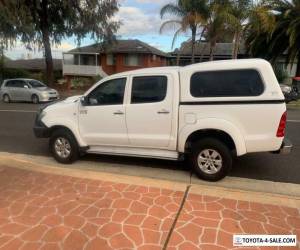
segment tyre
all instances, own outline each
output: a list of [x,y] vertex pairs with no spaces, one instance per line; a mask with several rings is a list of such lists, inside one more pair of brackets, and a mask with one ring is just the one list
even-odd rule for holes
[[232,154],[228,146],[221,141],[217,139],[213,138],[204,138],[193,144],[191,153],[189,156],[190,163],[194,171],[199,178],[210,181],[217,181],[225,177],[229,172],[232,166],[233,158]]
[[78,159],[79,154],[79,150],[77,142],[75,138],[71,132],[66,129],[58,129],[53,132],[50,138],[49,144],[50,150],[53,156],[58,162],[66,164],[70,164]]
[[32,103],[37,104],[39,103],[39,97],[38,96],[34,94],[34,96],[33,94],[31,98],[32,102]]
[[8,94],[4,94],[3,97],[3,102],[8,103],[10,103],[11,99],[10,101],[10,98]]

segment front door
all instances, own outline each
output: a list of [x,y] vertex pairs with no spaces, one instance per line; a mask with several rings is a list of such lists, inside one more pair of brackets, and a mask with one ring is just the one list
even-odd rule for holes
[[170,76],[162,75],[158,75],[156,76],[133,76],[131,79],[131,93],[130,104],[127,105],[126,110],[126,118],[129,141],[132,146],[137,147],[168,148],[171,136],[173,111],[173,92],[174,88],[170,83]]
[[89,146],[102,146],[106,145],[117,146],[128,145],[128,139],[125,120],[124,95],[127,78],[118,78],[103,82],[99,85],[86,96],[86,105],[80,105],[79,110],[79,128],[82,137]]

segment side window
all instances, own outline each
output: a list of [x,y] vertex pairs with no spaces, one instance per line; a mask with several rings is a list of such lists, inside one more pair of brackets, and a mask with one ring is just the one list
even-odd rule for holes
[[125,89],[126,82],[126,78],[121,78],[117,79],[109,80],[108,81],[101,84],[94,90],[89,94],[88,99],[89,105],[116,105],[123,104],[124,93]]
[[14,87],[19,88],[24,88],[24,86],[25,82],[20,80],[16,80],[15,82],[14,80]]
[[14,81],[7,81],[5,85],[5,87],[11,88],[14,87]]
[[165,99],[167,91],[167,77],[165,76],[143,76],[141,77],[133,77],[132,84],[131,104],[145,103],[148,103],[159,102]]
[[243,69],[239,70],[230,70],[214,71],[198,72],[193,74],[191,78],[190,85],[190,92],[192,96],[197,97],[226,97],[249,96],[257,96],[263,93],[264,89],[264,85],[262,80],[259,74],[256,70],[250,69]]
[[18,86],[17,87],[18,83],[16,82],[19,82],[15,80],[11,80],[6,83],[6,87],[13,88],[17,88]]

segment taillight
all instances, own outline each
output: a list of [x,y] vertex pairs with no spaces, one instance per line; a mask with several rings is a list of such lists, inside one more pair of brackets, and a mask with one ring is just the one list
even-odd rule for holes
[[282,116],[281,117],[278,128],[276,136],[279,137],[284,137],[285,133],[286,124],[287,118],[287,112],[284,112]]

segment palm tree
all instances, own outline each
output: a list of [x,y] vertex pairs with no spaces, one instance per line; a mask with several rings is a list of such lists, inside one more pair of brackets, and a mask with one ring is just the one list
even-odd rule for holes
[[[247,43],[249,47],[249,50],[253,55],[258,56],[262,55],[266,58],[275,61],[280,56],[286,53],[286,64],[294,63],[297,59],[296,76],[300,76],[300,0],[293,0],[289,1],[285,0],[267,0],[262,7],[266,9],[266,14],[257,19],[251,20],[249,24],[250,28],[250,32],[248,34]],[[262,42],[266,45],[265,50],[259,49],[258,42]],[[265,25],[267,26],[265,28],[257,29],[258,24]],[[273,21],[273,25],[267,25],[269,20]],[[250,38],[254,38],[253,42]]]
[[208,17],[207,22],[204,28],[205,32],[204,36],[207,41],[208,41],[209,45],[209,51],[210,57],[209,55],[209,60],[212,61],[216,45],[230,30],[228,28],[229,26],[227,25],[229,16],[229,0],[214,0],[209,2],[209,13]]
[[232,57],[233,59],[237,59],[238,52],[241,39],[243,34],[247,19],[249,18],[252,8],[252,0],[233,0],[229,2],[228,9],[227,11],[223,12],[223,16],[233,33],[233,42]]
[[180,34],[185,33],[190,30],[192,34],[191,41],[192,48],[191,55],[191,63],[194,63],[195,51],[195,46],[197,30],[200,26],[205,24],[209,13],[208,9],[207,0],[178,0],[176,4],[167,4],[163,6],[160,12],[161,18],[162,18],[167,14],[171,15],[175,17],[175,19],[168,20],[163,23],[160,28],[160,33],[162,33],[164,29],[168,26],[172,25],[178,27],[173,37],[172,44],[173,49],[175,42],[177,38]]

